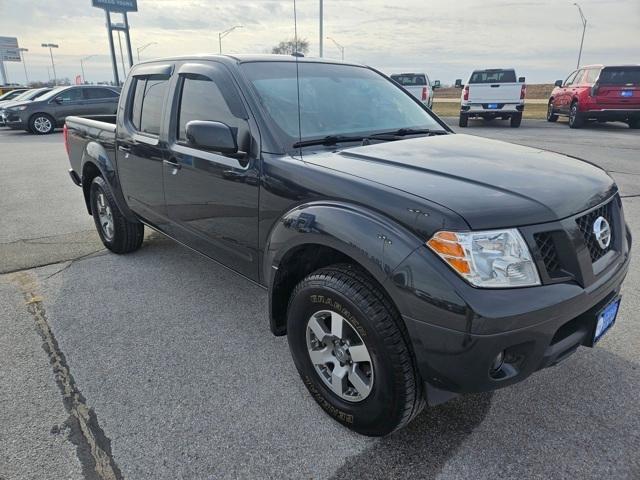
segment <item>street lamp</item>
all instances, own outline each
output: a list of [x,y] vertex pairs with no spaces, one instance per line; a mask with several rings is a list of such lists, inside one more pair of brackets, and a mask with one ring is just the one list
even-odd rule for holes
[[91,58],[95,57],[97,55],[90,55],[86,57],[80,59],[80,63],[82,76],[82,84],[84,84],[86,80],[85,81],[85,76],[83,62],[90,59]]
[[60,47],[56,44],[50,43],[43,43],[40,45],[44,48],[49,48],[51,61],[53,72],[53,81],[54,85],[57,85],[57,77],[52,51],[53,48],[58,48]]
[[236,25],[224,31],[219,33],[219,53],[222,54],[222,38],[226,37],[229,34],[234,30],[238,28],[243,28],[243,26],[241,25]]
[[341,52],[341,57],[344,62],[344,50],[345,50],[343,46],[337,42],[334,38],[330,37],[326,37],[327,39],[332,41]]
[[18,48],[18,51],[21,52],[21,56],[25,74],[25,78],[26,82],[25,85],[28,86],[29,82],[27,71],[25,56],[25,52],[26,52],[30,51],[26,48]]
[[140,60],[140,52],[144,51],[146,48],[152,45],[157,45],[157,42],[151,42],[137,48],[137,55],[138,63]]
[[583,45],[586,28],[587,22],[587,20],[583,13],[581,8],[579,4],[577,3],[573,3],[573,6],[574,5],[578,8],[581,19],[583,26],[583,30],[581,40],[577,66],[576,68],[578,69],[580,68],[581,56]]

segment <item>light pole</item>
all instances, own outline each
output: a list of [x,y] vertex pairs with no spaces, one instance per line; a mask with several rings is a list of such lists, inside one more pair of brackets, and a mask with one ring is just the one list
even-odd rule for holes
[[30,51],[26,48],[18,48],[18,51],[21,52],[21,56],[25,74],[25,82],[26,80],[25,86],[28,86],[29,82],[26,64],[25,56],[25,52],[26,52]]
[[344,62],[344,50],[345,50],[343,46],[337,42],[334,38],[330,37],[326,37],[327,39],[332,41],[341,52],[341,58]]
[[323,0],[319,0],[319,57],[322,58],[323,56]]
[[243,26],[241,25],[236,25],[224,31],[219,33],[219,53],[222,54],[222,38],[226,37],[229,34],[234,30],[238,28],[243,28]]
[[58,48],[60,47],[56,44],[50,43],[42,43],[41,46],[45,48],[49,48],[52,67],[53,73],[53,81],[54,85],[57,85],[57,77],[52,51],[53,48]]
[[86,81],[85,78],[85,74],[84,69],[83,62],[90,59],[91,58],[95,57],[97,55],[90,55],[86,57],[80,59],[80,63],[82,76],[82,83],[83,85]]
[[140,52],[144,51],[146,48],[152,45],[157,45],[157,42],[151,42],[137,48],[137,55],[138,63],[140,60]]
[[579,54],[576,68],[578,69],[580,68],[581,56],[586,28],[587,24],[587,20],[583,13],[581,8],[579,4],[578,3],[574,3],[574,5],[578,8],[581,19],[583,25],[583,29],[580,46]]

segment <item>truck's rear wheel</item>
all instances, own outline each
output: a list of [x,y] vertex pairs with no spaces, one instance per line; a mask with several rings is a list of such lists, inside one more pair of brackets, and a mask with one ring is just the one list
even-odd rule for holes
[[510,120],[510,127],[512,128],[516,128],[520,127],[522,119],[522,113],[515,113],[511,115]]
[[132,222],[124,217],[118,207],[113,196],[111,190],[103,178],[98,176],[93,181],[90,188],[90,202],[92,214],[100,237],[105,247],[114,252],[120,254],[132,252],[140,248],[143,241],[144,233],[144,227],[142,223],[138,222]]
[[468,114],[462,113],[461,111],[459,118],[459,127],[467,127],[468,123]]
[[289,346],[297,369],[311,395],[329,415],[347,427],[361,434],[376,436],[385,435],[406,425],[424,406],[419,377],[416,370],[404,327],[398,313],[380,290],[368,276],[349,265],[335,265],[318,270],[306,277],[294,290],[288,307],[287,326]]

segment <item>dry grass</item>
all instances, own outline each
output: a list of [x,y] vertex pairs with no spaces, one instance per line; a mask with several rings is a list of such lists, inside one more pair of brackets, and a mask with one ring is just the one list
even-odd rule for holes
[[[552,90],[553,90],[554,86],[553,84],[527,84],[527,98],[534,99],[548,99]],[[435,91],[435,98],[460,98],[460,90],[453,87],[449,87],[447,88],[440,88]]]
[[[437,97],[436,98],[433,107],[433,111],[438,115],[444,117],[459,117],[460,107],[459,103],[445,102],[438,102]],[[534,119],[542,119],[546,118],[547,104],[526,104],[525,107],[523,118]]]

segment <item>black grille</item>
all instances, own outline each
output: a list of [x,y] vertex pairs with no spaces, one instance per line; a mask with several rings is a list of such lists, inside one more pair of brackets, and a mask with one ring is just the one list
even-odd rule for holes
[[541,232],[534,235],[535,240],[539,250],[540,256],[541,256],[549,276],[553,276],[561,273],[562,266],[552,236],[550,232]]
[[[577,224],[584,237],[585,243],[587,246],[593,263],[601,258],[610,250],[614,240],[615,233],[613,227],[612,203],[611,201],[606,204],[601,206],[585,215],[582,216],[576,219]],[[608,248],[602,249],[599,245],[593,232],[593,226],[596,219],[601,216],[603,217],[609,222],[611,239]]]

